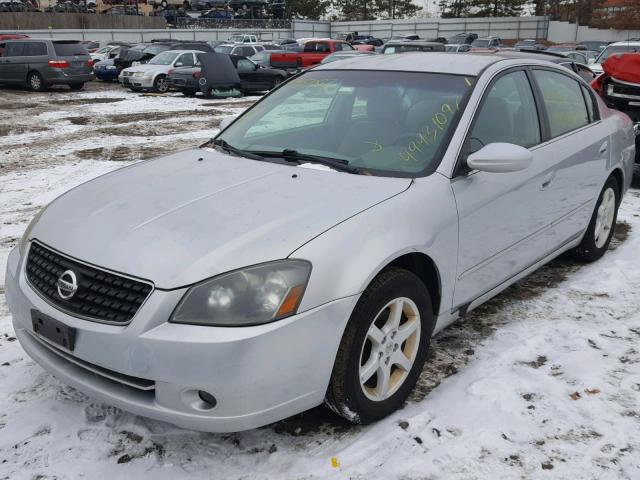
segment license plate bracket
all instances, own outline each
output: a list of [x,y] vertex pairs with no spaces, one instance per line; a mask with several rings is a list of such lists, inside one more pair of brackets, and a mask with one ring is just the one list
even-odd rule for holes
[[72,352],[75,346],[76,333],[76,329],[54,319],[36,310],[32,310],[31,313],[33,330],[36,334],[65,349]]

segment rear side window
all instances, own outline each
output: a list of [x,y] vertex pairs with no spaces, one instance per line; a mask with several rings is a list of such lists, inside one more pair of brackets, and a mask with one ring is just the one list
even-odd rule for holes
[[194,62],[193,55],[190,53],[186,53],[182,55],[177,59],[176,64],[181,62],[183,66],[190,66],[188,67],[194,66]]
[[86,48],[82,44],[78,43],[53,43],[55,54],[58,56],[75,56],[88,55]]
[[599,111],[595,100],[593,96],[587,87],[581,85],[582,91],[584,96],[588,111],[590,120],[592,122],[599,120]]
[[4,56],[9,57],[13,57],[20,56],[24,55],[24,50],[25,42],[10,42],[6,44]]
[[47,48],[45,42],[29,42],[25,44],[25,48],[24,55],[27,56],[40,56],[47,55]]
[[522,70],[506,74],[495,81],[485,98],[468,140],[468,152],[472,153],[491,143],[501,142],[515,144],[527,148],[539,144],[541,140],[539,121],[534,97],[526,74]]
[[589,115],[579,83],[566,75],[546,70],[534,70],[534,74],[541,91],[549,119],[551,138],[556,137],[589,124]]

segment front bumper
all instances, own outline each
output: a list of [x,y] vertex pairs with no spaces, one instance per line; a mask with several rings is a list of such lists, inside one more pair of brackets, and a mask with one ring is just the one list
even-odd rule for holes
[[[25,350],[38,364],[61,380],[98,399],[131,412],[195,430],[218,432],[242,431],[271,423],[319,405],[323,400],[342,333],[358,297],[341,299],[283,320],[262,326],[227,328],[171,324],[166,321],[185,290],[163,291],[155,290],[128,326],[107,325],[79,319],[57,310],[35,293],[26,281],[23,264],[17,248],[10,253],[7,266],[6,293],[17,337]],[[77,329],[75,351],[66,358],[33,333],[30,313],[34,309]],[[199,389],[209,393],[218,400],[215,408],[207,410],[198,396]],[[135,382],[153,386],[146,390]]]
[[123,86],[128,88],[133,87],[147,89],[153,88],[154,76],[145,76],[141,77],[127,76],[120,74],[118,78],[119,81]]

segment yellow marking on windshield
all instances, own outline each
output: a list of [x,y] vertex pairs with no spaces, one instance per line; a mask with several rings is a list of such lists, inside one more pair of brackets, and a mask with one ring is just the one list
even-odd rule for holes
[[384,147],[378,140],[374,140],[372,141],[365,141],[365,143],[372,145],[373,145],[373,149],[370,151],[375,152],[379,152],[383,150],[385,148]]
[[464,79],[468,86],[470,87],[472,86],[472,82],[466,77]]

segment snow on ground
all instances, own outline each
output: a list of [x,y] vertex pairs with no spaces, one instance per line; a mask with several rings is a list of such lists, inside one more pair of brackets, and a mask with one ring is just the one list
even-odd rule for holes
[[[51,377],[26,356],[15,339],[3,293],[5,258],[38,208],[64,191],[88,179],[124,165],[120,162],[84,159],[75,152],[59,156],[46,150],[47,138],[62,142],[55,133],[69,127],[67,117],[87,115],[86,105],[64,106],[65,114],[48,116],[46,130],[23,147],[16,146],[20,130],[3,134],[0,123],[0,255],[0,479],[178,479],[458,479],[491,478],[640,479],[640,287],[640,191],[637,187],[624,198],[612,250],[596,264],[580,265],[562,257],[522,281],[437,336],[417,389],[404,409],[372,426],[353,427],[321,407],[267,427],[237,434],[219,435],[188,431],[133,415],[93,400]],[[136,97],[119,107],[122,114],[165,112],[168,104],[177,112],[204,109],[204,101],[166,97]],[[95,149],[104,148],[112,138],[98,131],[112,121],[113,104],[92,104],[91,123],[73,131],[73,143],[93,138]],[[64,95],[68,99],[129,97],[117,90]],[[170,146],[175,139],[169,127],[162,135],[149,136],[149,143],[140,142],[140,149],[159,142]],[[42,121],[27,110],[12,113],[13,126]],[[15,91],[16,102],[32,101],[27,93]],[[132,120],[126,128],[138,129],[151,122]],[[182,126],[181,112],[171,125]],[[181,137],[187,144],[198,136]]]

